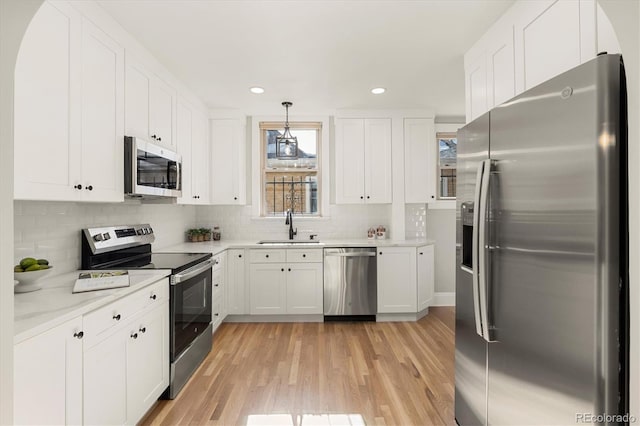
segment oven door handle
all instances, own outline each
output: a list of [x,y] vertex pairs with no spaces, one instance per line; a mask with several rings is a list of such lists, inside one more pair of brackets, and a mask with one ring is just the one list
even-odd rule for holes
[[212,267],[214,263],[213,259],[209,259],[173,276],[171,280],[171,285],[175,285],[194,277]]

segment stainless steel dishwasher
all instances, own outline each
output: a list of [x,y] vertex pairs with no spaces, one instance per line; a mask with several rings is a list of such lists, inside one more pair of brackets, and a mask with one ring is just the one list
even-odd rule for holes
[[324,253],[324,314],[326,320],[337,319],[375,319],[377,308],[377,283],[376,248],[325,248]]

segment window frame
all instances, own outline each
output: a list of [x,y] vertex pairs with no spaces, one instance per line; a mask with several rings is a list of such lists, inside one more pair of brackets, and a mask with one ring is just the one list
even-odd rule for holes
[[[289,121],[289,129],[316,130],[316,165],[314,169],[283,168],[276,171],[285,172],[297,172],[306,170],[315,172],[317,187],[317,205],[318,211],[314,214],[305,214],[293,211],[295,216],[301,218],[319,218],[323,217],[323,196],[327,196],[323,192],[322,176],[323,164],[322,154],[323,136],[323,121]],[[265,138],[266,134],[266,130],[279,130],[284,129],[285,121],[260,120],[257,124],[259,147],[260,164],[259,211],[259,217],[265,219],[280,218],[285,216],[284,212],[280,215],[267,213],[266,178],[268,171],[266,164],[267,158],[266,156],[267,142]]]
[[441,163],[440,150],[440,139],[456,139],[456,147],[457,145],[457,139],[458,141],[457,131],[445,130],[436,130],[435,134],[436,164],[436,200],[443,201],[454,201],[458,198],[456,196],[452,197],[445,197],[441,195],[441,169],[452,169],[456,170],[456,195],[458,190],[457,185],[457,156],[456,158],[456,167],[442,167]]

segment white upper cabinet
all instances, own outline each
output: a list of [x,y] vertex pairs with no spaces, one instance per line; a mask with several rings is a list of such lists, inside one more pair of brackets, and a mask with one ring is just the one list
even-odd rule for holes
[[210,124],[211,158],[211,204],[222,205],[244,205],[246,201],[246,148],[245,121],[241,119],[211,119]]
[[[565,0],[548,0],[532,2],[519,2],[514,17],[516,52],[516,89],[518,93],[529,89],[594,57],[596,53],[595,12],[594,0],[569,1]],[[582,25],[584,21],[590,25]]]
[[405,175],[405,199],[406,203],[423,203],[435,201],[436,195],[436,158],[437,148],[435,144],[435,137],[434,120],[431,118],[406,118],[404,122]]
[[193,166],[191,180],[193,194],[197,194],[196,204],[210,204],[211,184],[210,149],[208,119],[206,115],[195,108],[192,117],[192,164]]
[[149,102],[149,130],[151,138],[168,147],[176,148],[173,137],[174,106],[176,98],[176,90],[160,79],[156,77],[151,80]]
[[149,71],[134,58],[128,54],[126,72],[126,136],[132,136],[163,145],[172,149],[176,150],[176,142],[174,136],[174,127],[177,94],[174,88]]
[[124,172],[123,168],[124,120],[124,49],[104,33],[87,20],[83,18],[82,36],[82,178],[87,201],[95,198],[101,201],[123,201],[123,182]]
[[181,204],[208,204],[210,196],[209,156],[209,148],[206,116],[193,107],[179,99],[177,106],[176,129],[177,149],[182,157],[182,197],[177,200]]
[[392,203],[391,119],[371,119],[345,118],[336,120],[335,160],[336,192],[336,204],[387,203]]
[[124,50],[111,38],[82,17],[69,4],[45,2],[34,18],[26,32],[17,60],[15,86],[15,199],[110,202],[123,200],[123,180],[122,159],[124,100]]
[[609,54],[618,51],[612,28],[606,17],[597,16],[597,6],[594,0],[549,0],[527,1],[520,0],[514,4],[465,55],[466,118],[470,121],[511,98],[553,77],[595,57],[601,46],[611,46]]

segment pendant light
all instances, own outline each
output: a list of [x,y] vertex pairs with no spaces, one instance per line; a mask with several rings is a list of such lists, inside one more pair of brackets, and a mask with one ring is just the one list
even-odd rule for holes
[[276,158],[281,159],[298,159],[298,144],[297,137],[291,135],[288,120],[288,108],[292,106],[291,102],[286,101],[282,103],[286,110],[286,120],[283,134],[276,137]]

